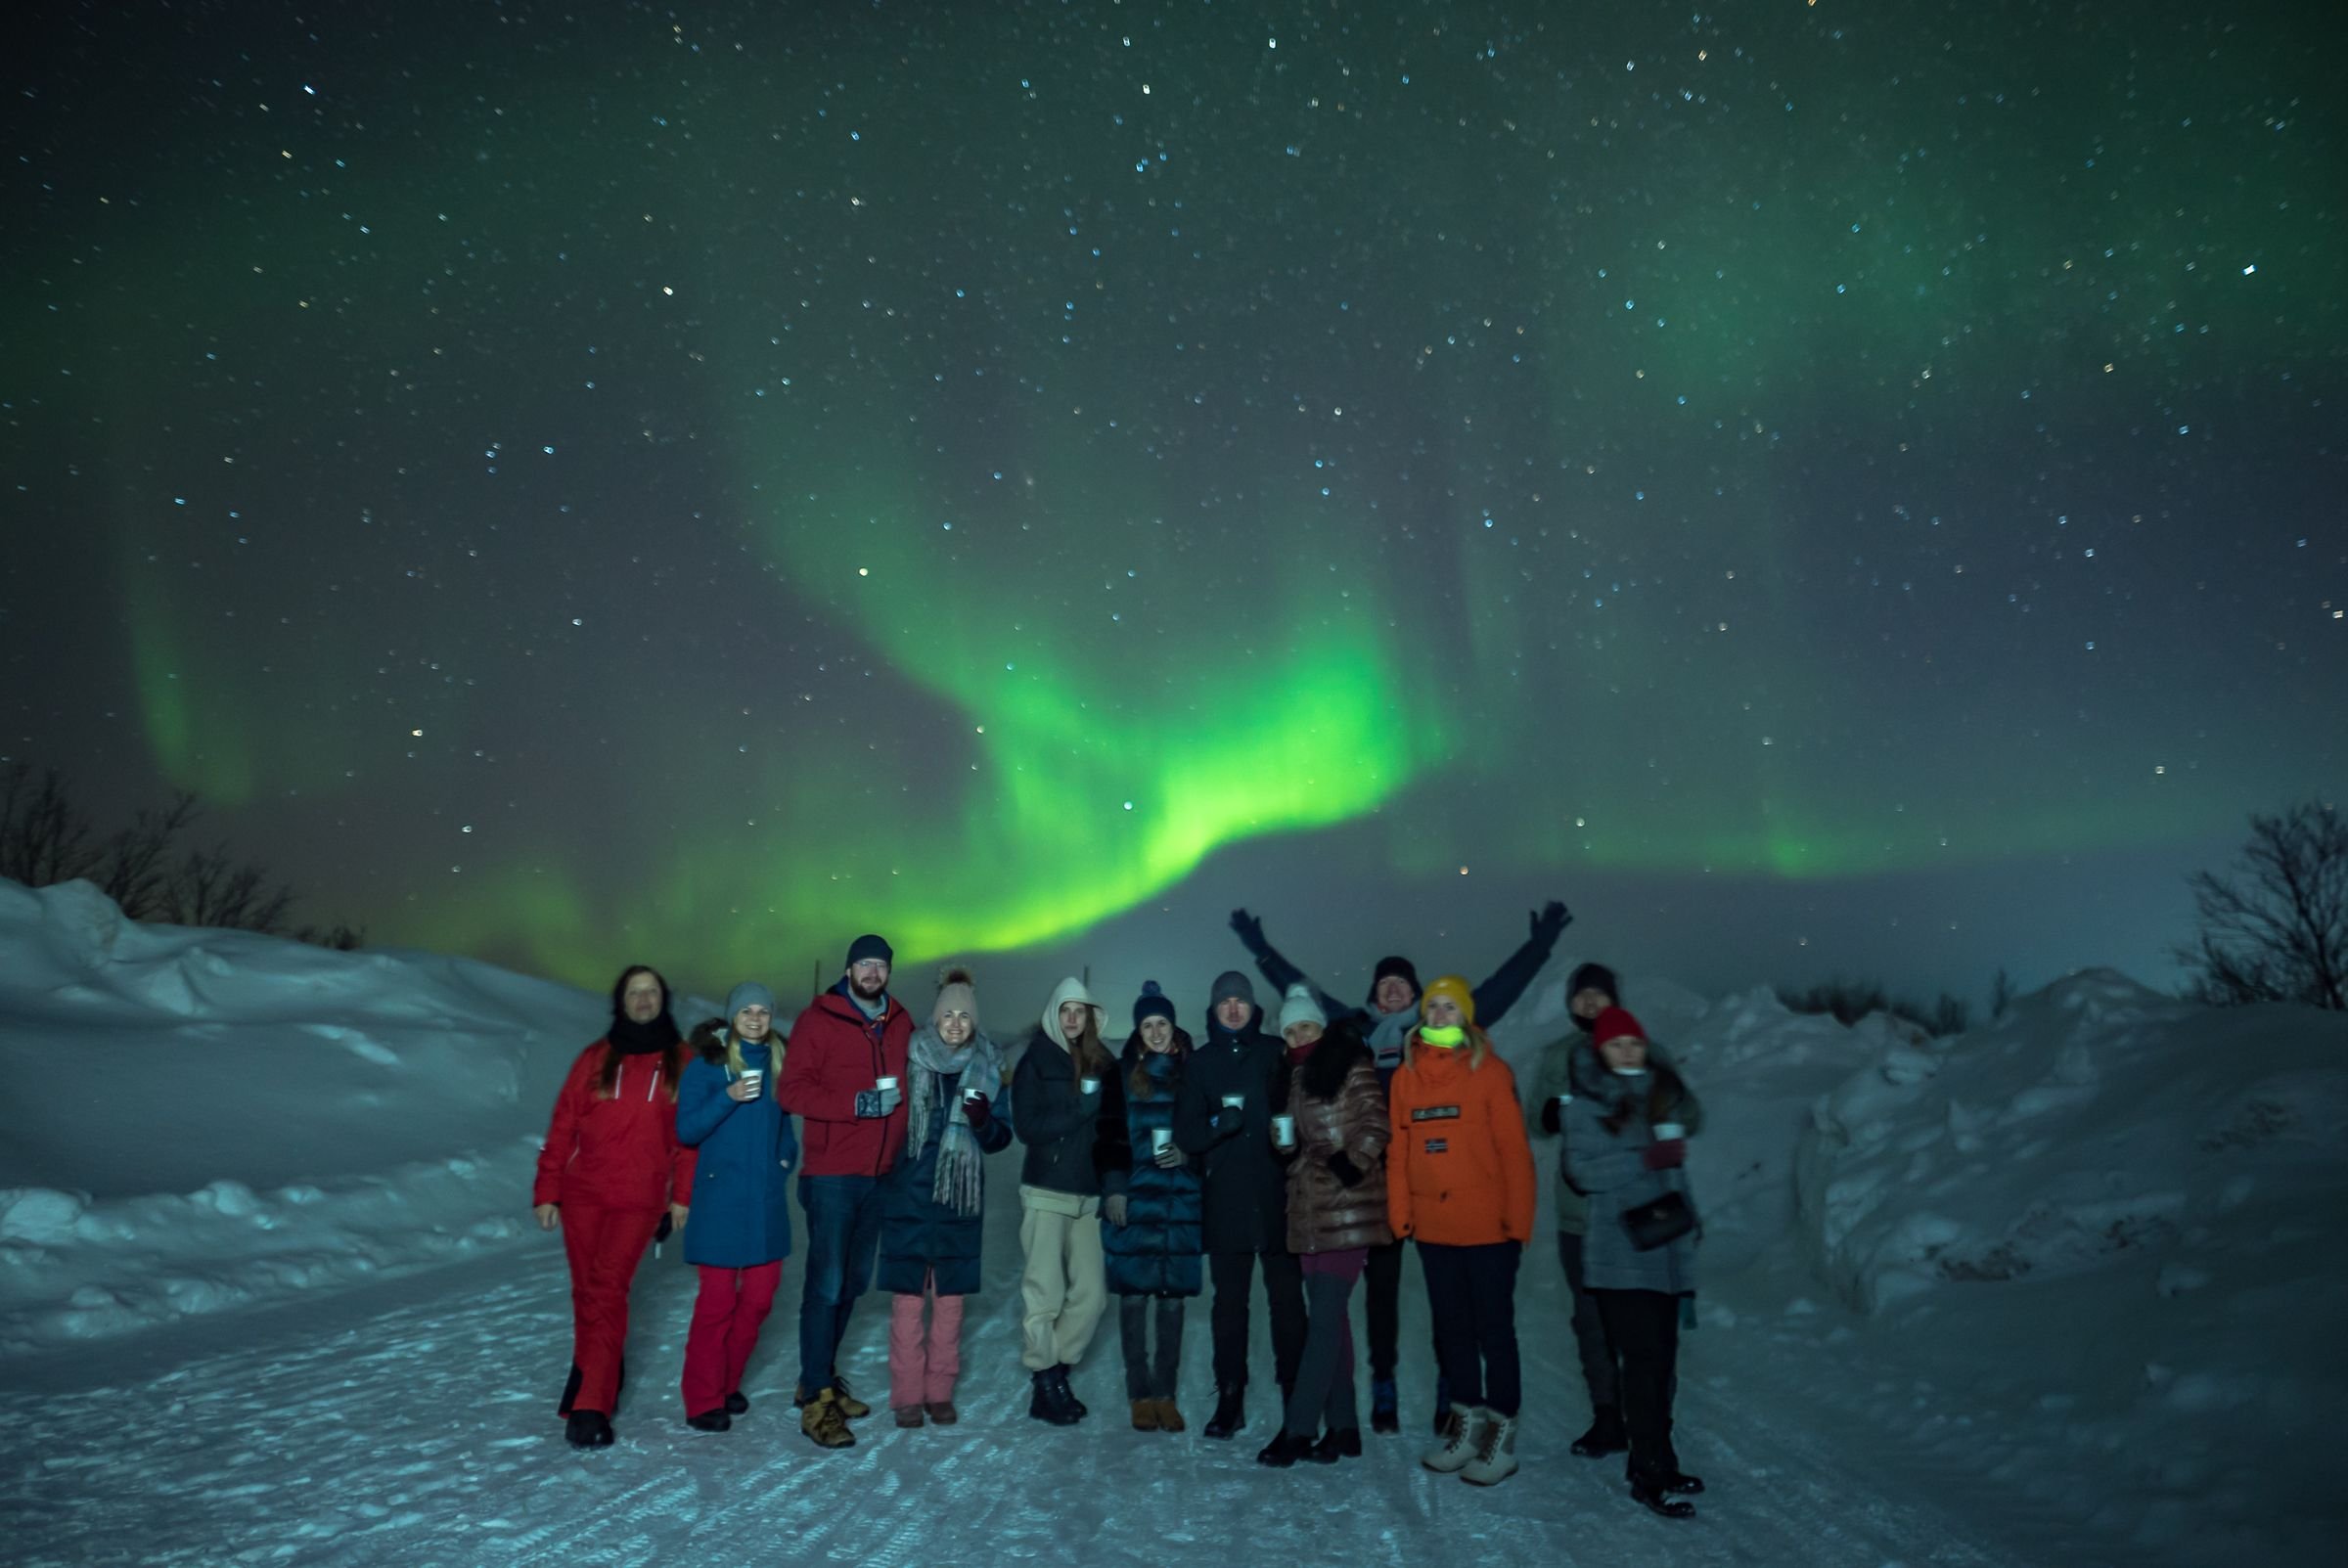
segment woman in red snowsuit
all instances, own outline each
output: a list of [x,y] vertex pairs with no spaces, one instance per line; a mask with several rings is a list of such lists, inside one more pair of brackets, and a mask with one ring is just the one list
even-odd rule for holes
[[675,1099],[687,1050],[669,1010],[669,989],[655,969],[636,964],[623,971],[612,990],[613,1021],[606,1037],[585,1049],[571,1068],[558,1097],[537,1168],[532,1200],[540,1227],[563,1232],[572,1284],[575,1357],[559,1412],[567,1417],[566,1438],[577,1447],[605,1446],[614,1441],[610,1418],[622,1381],[628,1297],[634,1272],[665,1216],[681,1230],[693,1187],[696,1153],[675,1140]]

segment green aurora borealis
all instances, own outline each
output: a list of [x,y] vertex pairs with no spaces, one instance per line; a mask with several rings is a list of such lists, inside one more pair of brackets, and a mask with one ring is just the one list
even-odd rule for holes
[[[1244,844],[1291,930],[1311,909],[1333,955],[1420,940],[1420,905],[1472,864],[1504,915],[1557,885],[1592,919],[1658,879],[1733,881],[1750,950],[1706,927],[1685,971],[1767,968],[1794,900],[1942,874],[2181,854],[2231,834],[2244,812],[2341,784],[2348,553],[2341,531],[2342,146],[2315,10],[1784,3],[1708,14],[1665,7],[836,6],[553,15],[450,5],[58,27],[13,115],[1,397],[18,565],[5,604],[15,756],[62,767],[118,805],[193,788],[221,828],[373,936],[517,961],[593,985],[644,951],[704,982],[790,968],[877,927],[909,958],[1047,948],[1145,905],[1171,908],[1203,949],[1219,914],[1182,891],[1218,853]],[[1635,940],[1672,968],[1669,919]],[[1922,918],[1897,961],[1933,964]]]

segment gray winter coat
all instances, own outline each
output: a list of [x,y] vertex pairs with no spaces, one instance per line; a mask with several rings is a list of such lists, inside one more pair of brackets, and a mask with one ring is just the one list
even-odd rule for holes
[[[1543,1048],[1535,1073],[1533,1098],[1526,1107],[1527,1130],[1544,1139],[1563,1132],[1563,1116],[1553,1114],[1558,1097],[1569,1093],[1578,1098],[1603,1094],[1609,1084],[1619,1082],[1604,1066],[1588,1031],[1577,1026],[1566,1036]],[[1589,1232],[1590,1199],[1574,1187],[1562,1156],[1556,1167],[1557,1230],[1576,1236]],[[1702,1130],[1702,1105],[1690,1092],[1680,1107],[1679,1119],[1691,1137]],[[1669,1054],[1650,1043],[1648,1054],[1650,1063],[1673,1067]]]
[[[1642,1154],[1654,1141],[1646,1109],[1652,1077],[1625,1078],[1599,1068],[1599,1074],[1582,1075],[1587,1085],[1564,1109],[1561,1164],[1567,1179],[1589,1198],[1589,1226],[1583,1249],[1584,1282],[1591,1289],[1651,1290],[1676,1295],[1694,1291],[1697,1232],[1647,1252],[1635,1249],[1622,1213],[1673,1189],[1693,1197],[1684,1167],[1648,1171]],[[1669,1116],[1692,1128],[1700,1114],[1691,1090]],[[1608,1131],[1604,1120],[1627,1102],[1619,1131]]]

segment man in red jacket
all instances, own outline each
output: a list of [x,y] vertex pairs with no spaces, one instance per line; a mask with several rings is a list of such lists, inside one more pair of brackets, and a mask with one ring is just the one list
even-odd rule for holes
[[867,933],[850,946],[841,980],[803,1009],[790,1031],[778,1095],[782,1109],[802,1119],[800,1197],[809,1234],[799,1325],[801,1430],[820,1446],[839,1449],[854,1444],[846,1420],[869,1413],[869,1407],[851,1397],[836,1372],[835,1357],[855,1300],[872,1279],[881,1215],[880,1180],[893,1168],[908,1134],[902,1092],[913,1021],[887,990],[894,953],[883,938]]

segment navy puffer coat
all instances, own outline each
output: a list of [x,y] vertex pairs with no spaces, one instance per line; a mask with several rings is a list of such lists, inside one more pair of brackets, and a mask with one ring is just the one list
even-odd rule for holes
[[1161,1128],[1171,1134],[1182,1064],[1189,1059],[1192,1044],[1186,1033],[1175,1031],[1176,1051],[1152,1059],[1170,1064],[1164,1077],[1152,1079],[1151,1093],[1146,1098],[1132,1091],[1134,1069],[1143,1050],[1138,1032],[1127,1041],[1119,1071],[1127,1086],[1125,1108],[1133,1159],[1125,1180],[1126,1224],[1102,1226],[1106,1283],[1111,1292],[1121,1295],[1197,1296],[1202,1289],[1201,1189],[1197,1156],[1170,1170],[1156,1165],[1152,1156],[1153,1133]]
[[[918,1160],[901,1159],[882,1183],[882,1215],[879,1248],[878,1288],[896,1294],[922,1294],[926,1273],[935,1271],[935,1292],[942,1296],[971,1295],[980,1289],[983,1213],[960,1216],[934,1198],[938,1155],[947,1117],[963,1118],[961,1074],[940,1078],[940,1094]],[[1010,1144],[1013,1131],[1006,1116],[991,1113],[987,1121],[973,1129],[981,1152],[991,1155]],[[989,1097],[995,1107],[1002,1106],[1001,1083],[973,1083],[971,1088]]]

